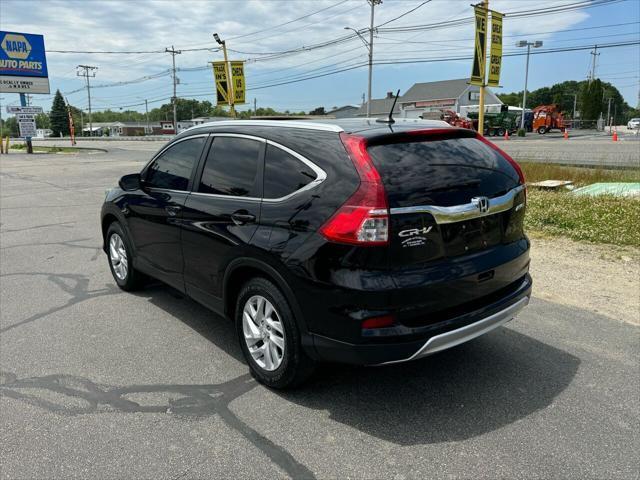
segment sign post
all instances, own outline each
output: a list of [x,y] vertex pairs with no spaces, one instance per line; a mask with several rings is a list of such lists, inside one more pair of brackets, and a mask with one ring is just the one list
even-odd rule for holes
[[476,26],[475,46],[472,72],[469,84],[480,86],[479,88],[478,132],[484,135],[485,93],[486,86],[498,86],[501,72],[502,50],[502,38],[503,14],[495,11],[491,11],[491,40],[489,73],[487,78],[486,69],[487,29],[489,9],[489,0],[483,0],[483,2],[474,6]]
[[216,89],[216,98],[218,106],[225,105],[229,105],[231,115],[235,118],[235,104],[245,104],[245,88],[244,65],[244,61],[233,61],[229,62],[225,60],[212,62],[213,71]]
[[[43,36],[23,33],[0,31],[0,93],[19,93],[21,106],[27,107],[26,94],[50,94],[44,40]],[[33,153],[31,137],[35,135],[35,121],[32,114],[30,121],[25,115],[30,115],[26,112],[20,112],[23,117],[17,117],[20,128],[20,135],[25,137],[28,153]]]

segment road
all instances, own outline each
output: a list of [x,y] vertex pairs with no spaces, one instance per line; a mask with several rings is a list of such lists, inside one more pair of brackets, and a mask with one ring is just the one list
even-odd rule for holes
[[0,478],[393,478],[639,478],[639,328],[589,311],[535,298],[517,320],[475,341],[413,363],[375,368],[324,366],[305,388],[287,393],[271,391],[255,383],[248,374],[230,322],[215,315],[165,285],[153,284],[135,295],[117,290],[100,247],[99,209],[105,189],[115,184],[120,175],[137,171],[156,148],[153,143],[139,142],[135,148],[123,143],[105,153],[70,155],[8,155],[0,158],[0,371]]

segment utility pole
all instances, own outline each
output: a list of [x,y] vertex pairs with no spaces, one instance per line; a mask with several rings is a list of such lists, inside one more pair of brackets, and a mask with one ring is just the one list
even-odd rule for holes
[[91,99],[90,90],[90,78],[94,78],[96,75],[95,71],[99,68],[95,66],[83,65],[78,65],[77,76],[81,76],[85,77],[87,90],[88,100],[89,123],[90,127],[90,136],[93,136],[92,121]]
[[257,116],[257,98],[254,97],[254,116]]
[[81,118],[81,133],[80,131],[81,136],[84,136],[84,125],[83,114],[83,110],[80,110]]
[[[368,50],[368,86],[366,116],[370,118],[371,112],[372,88],[373,60],[373,38],[374,28],[375,6],[383,3],[382,0],[367,0],[371,7],[370,17],[369,40],[367,41],[362,35],[360,31],[350,27],[344,27],[345,30],[352,30],[361,40]],[[364,102],[364,94],[363,96],[363,104]]]
[[371,112],[372,88],[373,57],[373,42],[374,22],[375,6],[382,3],[382,0],[368,0],[371,6],[369,38],[368,80],[368,94],[367,113],[367,117],[369,117]]
[[150,123],[149,118],[148,105],[148,101],[149,100],[145,99],[145,109],[146,115],[147,129],[146,133],[148,134],[151,133]]
[[177,83],[176,72],[175,59],[175,55],[183,53],[181,50],[175,50],[172,45],[171,49],[167,48],[166,47],[165,52],[172,54],[172,63],[173,85],[173,95],[172,99],[173,107],[173,117],[174,133],[177,134],[177,96],[176,89]]
[[608,126],[609,124],[609,132],[611,135],[612,130],[611,119],[610,115],[611,109],[611,103],[612,97],[609,97],[608,100],[607,120],[607,122]]
[[593,58],[592,60],[591,71],[589,79],[589,83],[596,79],[595,78],[596,69],[597,57],[601,54],[597,52],[598,47],[595,44],[594,49],[594,50],[590,52],[590,56],[591,54]]

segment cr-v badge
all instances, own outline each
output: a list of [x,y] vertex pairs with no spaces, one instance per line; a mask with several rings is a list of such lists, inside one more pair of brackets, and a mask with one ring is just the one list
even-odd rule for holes
[[420,246],[424,245],[426,241],[425,237],[420,236],[428,234],[432,230],[433,226],[428,227],[407,229],[399,232],[398,236],[405,239],[401,242],[403,248],[408,247],[413,247]]

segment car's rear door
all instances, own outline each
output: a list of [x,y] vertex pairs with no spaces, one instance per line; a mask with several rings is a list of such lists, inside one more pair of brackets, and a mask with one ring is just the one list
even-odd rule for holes
[[402,289],[409,288],[411,297],[434,303],[443,308],[461,304],[503,289],[523,276],[528,264],[523,228],[525,192],[517,170],[504,155],[471,132],[453,129],[440,132],[414,132],[371,141],[368,150],[385,186],[390,210],[390,265],[398,286]]
[[182,246],[185,264],[184,276],[187,293],[197,300],[215,310],[220,310],[222,276],[227,264],[234,258],[242,255],[258,227],[261,210],[263,160],[266,141],[260,138],[248,135],[224,133],[212,134],[212,142],[196,176],[196,181],[185,203],[183,214]]
[[183,206],[187,197],[192,177],[201,155],[207,138],[207,134],[188,137],[176,141],[158,154],[142,173],[142,194],[129,199],[127,206],[128,225],[136,251],[136,263],[138,268],[179,289],[184,291],[183,274],[183,260],[180,239],[180,224]]

